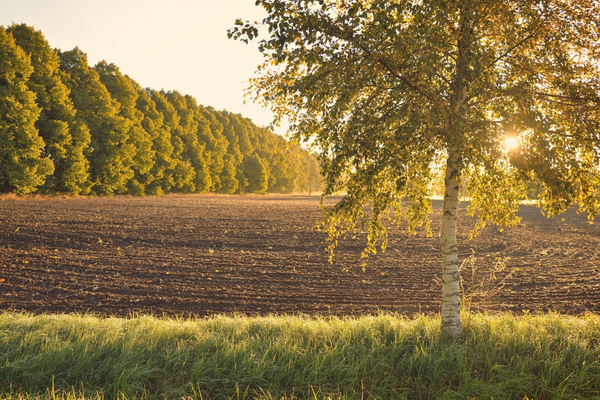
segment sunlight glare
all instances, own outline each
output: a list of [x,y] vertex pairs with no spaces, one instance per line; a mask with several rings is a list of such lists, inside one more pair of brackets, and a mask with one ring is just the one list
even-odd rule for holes
[[514,149],[518,147],[519,145],[519,141],[518,137],[514,136],[509,136],[504,139],[504,144],[509,151]]

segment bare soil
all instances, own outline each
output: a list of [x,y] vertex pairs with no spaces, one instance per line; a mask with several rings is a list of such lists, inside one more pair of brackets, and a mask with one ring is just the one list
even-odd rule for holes
[[[364,272],[360,255],[367,236],[361,232],[340,246],[333,264],[327,262],[325,234],[313,229],[322,217],[317,197],[245,196],[171,196],[138,198],[125,196],[105,198],[4,198],[0,203],[0,309],[48,313],[86,312],[101,315],[128,315],[140,313],[174,316],[202,316],[237,312],[250,315],[302,313],[312,315],[355,315],[382,312],[396,312],[407,315],[439,311],[441,289],[437,282],[441,271],[439,237],[428,238],[424,232],[409,237],[400,230],[391,230],[389,246],[385,253],[370,257]],[[474,221],[468,217],[463,203],[459,216],[460,260],[474,254],[474,263],[467,262],[463,268],[465,285],[489,278],[490,269],[500,260],[508,267],[487,285],[491,290],[513,269],[502,290],[484,302],[474,299],[483,309],[512,311],[537,310],[574,314],[600,311],[600,228],[571,209],[562,217],[548,219],[534,206],[522,206],[523,226],[499,232],[495,227],[486,227],[476,239],[467,240]],[[439,231],[441,202],[434,200],[433,231]],[[471,265],[478,268],[472,276]]]

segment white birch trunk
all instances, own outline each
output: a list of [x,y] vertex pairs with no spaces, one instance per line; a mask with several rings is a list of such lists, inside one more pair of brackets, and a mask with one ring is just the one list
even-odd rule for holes
[[448,157],[445,178],[445,187],[441,233],[442,267],[442,280],[441,329],[444,336],[456,337],[461,334],[462,329],[460,315],[459,288],[459,275],[457,257],[456,226],[459,195],[459,175],[461,164],[460,157],[456,149],[450,147]]

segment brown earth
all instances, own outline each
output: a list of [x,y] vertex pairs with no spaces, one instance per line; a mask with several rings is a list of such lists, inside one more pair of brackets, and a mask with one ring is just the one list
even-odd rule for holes
[[[365,234],[359,234],[340,247],[333,264],[327,262],[325,235],[312,227],[321,219],[317,197],[244,196],[165,196],[161,197],[59,198],[54,197],[21,199],[6,197],[0,202],[0,309],[61,313],[78,311],[104,315],[126,315],[151,312],[157,315],[199,316],[237,312],[251,315],[290,313],[352,315],[383,311],[407,314],[439,311],[441,289],[436,282],[440,274],[439,237],[429,238],[422,232],[413,237],[392,229],[387,253],[370,257],[363,273],[359,256],[365,241]],[[520,213],[525,225],[502,232],[487,226],[475,240],[468,240],[468,232],[474,221],[466,216],[463,204],[459,217],[459,243],[461,260],[474,253],[476,261],[464,263],[465,288],[472,281],[471,266],[476,266],[475,281],[487,278],[499,256],[508,267],[488,283],[488,294],[512,270],[503,289],[483,303],[475,296],[474,301],[487,310],[549,310],[571,314],[600,311],[600,229],[570,209],[562,218],[547,219],[533,206],[523,206]],[[434,201],[433,232],[439,230],[441,202]]]

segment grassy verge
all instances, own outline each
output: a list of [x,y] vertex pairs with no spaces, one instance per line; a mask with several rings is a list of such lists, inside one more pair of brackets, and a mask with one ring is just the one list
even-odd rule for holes
[[4,312],[0,317],[0,399],[157,398],[180,399],[328,399],[484,399],[569,399],[600,398],[600,317],[592,315],[581,317],[553,315],[471,315],[465,323],[465,337],[452,343],[440,340],[438,318],[423,316],[411,319],[388,315],[347,319],[313,319],[301,317],[220,317],[202,320],[171,320],[143,316],[131,319],[101,318],[82,315],[53,315],[37,316]]

